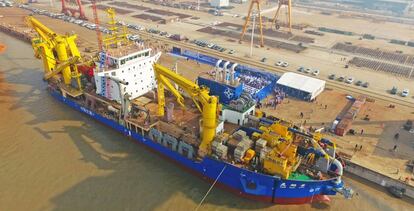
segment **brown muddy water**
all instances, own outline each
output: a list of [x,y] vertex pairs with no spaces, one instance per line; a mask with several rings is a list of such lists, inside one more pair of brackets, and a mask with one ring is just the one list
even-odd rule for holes
[[[0,56],[0,211],[29,210],[184,210],[194,210],[208,189],[209,185],[112,130],[56,101],[45,90],[46,86],[42,78],[41,62],[35,59],[30,45],[0,33],[0,41],[8,46],[7,51]],[[354,177],[347,177],[343,179],[359,194],[349,201],[339,196],[331,197],[332,202],[325,204],[291,205],[273,205],[246,200],[219,189],[213,189],[199,210],[343,210],[414,210],[413,200],[401,200],[393,198],[381,188]]]

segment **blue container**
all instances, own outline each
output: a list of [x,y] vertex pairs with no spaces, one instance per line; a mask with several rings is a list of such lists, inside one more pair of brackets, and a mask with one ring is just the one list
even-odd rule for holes
[[234,100],[239,98],[243,90],[243,88],[242,84],[236,87],[220,83],[213,80],[210,80],[202,77],[198,77],[198,85],[208,87],[210,90],[210,95],[214,95],[219,97],[219,101],[220,103],[229,104],[231,100]]
[[174,54],[182,55],[181,54],[181,48],[175,47],[173,47],[172,52]]

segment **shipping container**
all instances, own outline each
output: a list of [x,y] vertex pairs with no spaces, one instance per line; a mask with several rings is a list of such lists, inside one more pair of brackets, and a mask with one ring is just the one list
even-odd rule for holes
[[352,119],[342,119],[336,127],[335,130],[335,134],[340,136],[344,136],[348,131],[352,125]]

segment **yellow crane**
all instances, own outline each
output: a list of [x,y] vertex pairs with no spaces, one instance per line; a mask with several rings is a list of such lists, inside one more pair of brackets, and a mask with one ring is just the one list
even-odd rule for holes
[[201,87],[189,80],[179,75],[173,71],[163,66],[158,64],[154,64],[154,68],[155,74],[157,80],[158,92],[158,112],[159,116],[164,116],[165,99],[165,95],[164,90],[166,86],[177,99],[177,101],[181,106],[185,107],[184,102],[184,98],[180,93],[170,81],[170,80],[183,89],[192,99],[196,106],[202,114],[202,136],[201,143],[199,147],[199,155],[203,156],[210,153],[211,148],[211,144],[216,134],[217,121],[216,114],[218,100],[216,96],[210,96],[208,87]]
[[[34,29],[39,36],[32,39],[32,44],[36,57],[43,60],[45,79],[49,79],[59,73],[61,73],[63,77],[63,81],[67,88],[66,92],[73,96],[77,96],[80,95],[82,89],[80,79],[80,74],[77,68],[77,64],[81,58],[80,53],[75,42],[77,35],[61,35],[56,33],[44,25],[34,17],[30,16],[26,18],[28,25]],[[77,93],[71,89],[71,83],[72,79],[75,79],[77,83]]]

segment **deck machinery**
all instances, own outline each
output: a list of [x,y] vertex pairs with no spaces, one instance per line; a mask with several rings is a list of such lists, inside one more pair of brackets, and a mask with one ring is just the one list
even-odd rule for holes
[[[141,44],[122,42],[124,36],[116,36],[110,39],[112,43],[105,46],[94,61],[84,61],[76,46],[76,35],[58,35],[33,17],[28,17],[29,25],[37,32],[38,37],[32,39],[35,56],[43,61],[45,79],[48,81],[48,89],[53,97],[90,117],[111,127],[125,135],[172,160],[197,175],[234,193],[248,198],[272,203],[287,204],[306,203],[323,199],[325,195],[343,194],[349,198],[353,194],[350,189],[345,188],[342,179],[342,166],[335,154],[336,147],[334,143],[324,138],[319,134],[310,134],[301,130],[292,123],[269,116],[265,117],[260,110],[248,115],[249,121],[241,126],[220,120],[221,107],[216,96],[209,95],[209,87],[200,86],[169,69],[157,63],[160,53],[155,53]],[[92,63],[93,75],[81,74],[79,66]]]

